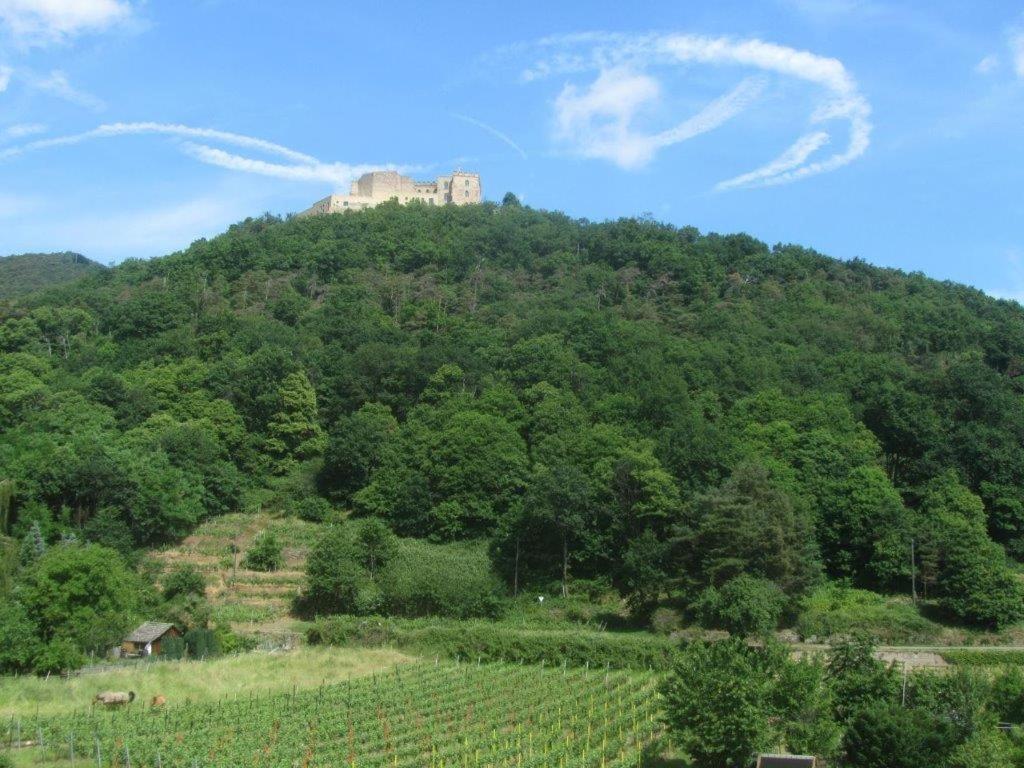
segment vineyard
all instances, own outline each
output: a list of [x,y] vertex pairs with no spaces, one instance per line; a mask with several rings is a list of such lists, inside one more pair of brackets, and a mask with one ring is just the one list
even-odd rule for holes
[[655,682],[651,675],[631,672],[500,664],[462,664],[433,661],[398,667],[386,673],[316,689],[273,696],[244,698],[154,710],[137,704],[119,712],[85,711],[58,718],[12,719],[4,725],[6,742],[13,744],[32,742],[36,762],[117,768],[282,767],[346,766],[350,768],[461,768],[489,766],[621,767],[642,765],[645,748],[653,743],[659,731]]

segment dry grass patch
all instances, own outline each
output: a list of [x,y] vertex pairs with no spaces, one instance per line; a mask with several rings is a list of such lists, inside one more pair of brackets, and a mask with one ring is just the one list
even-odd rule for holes
[[247,697],[252,693],[277,692],[317,687],[323,683],[336,683],[411,661],[410,656],[386,649],[312,648],[305,647],[286,653],[254,652],[205,661],[159,662],[64,680],[60,678],[45,679],[34,677],[0,678],[0,717],[27,716],[36,714],[57,715],[87,707],[97,692],[107,690],[135,691],[138,704],[147,704],[155,695],[164,695],[171,704],[220,698]]

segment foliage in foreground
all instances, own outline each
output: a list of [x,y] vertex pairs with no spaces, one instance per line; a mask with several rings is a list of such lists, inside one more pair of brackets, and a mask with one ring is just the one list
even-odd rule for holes
[[[964,671],[941,673],[922,671],[911,673],[901,682],[894,671],[873,658],[870,645],[857,641],[834,646],[825,662],[819,659],[792,660],[787,648],[773,644],[754,646],[737,639],[715,643],[694,643],[683,649],[662,687],[666,721],[679,747],[698,768],[747,768],[758,752],[808,753],[849,768],[960,768],[964,766],[1012,766],[1024,762],[1024,741],[1019,734],[1024,706],[1024,678],[1018,668],[996,677]],[[1017,723],[1017,731],[1008,733],[995,728],[998,722]]]

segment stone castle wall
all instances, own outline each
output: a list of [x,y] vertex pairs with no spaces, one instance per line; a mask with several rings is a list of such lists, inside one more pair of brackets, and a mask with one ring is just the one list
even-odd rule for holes
[[479,174],[457,171],[448,176],[441,176],[431,182],[417,181],[393,171],[377,171],[365,174],[351,184],[350,192],[346,195],[333,194],[317,202],[299,216],[318,215],[370,208],[393,199],[403,204],[417,200],[429,205],[453,204],[458,205],[478,203],[482,201],[482,190]]

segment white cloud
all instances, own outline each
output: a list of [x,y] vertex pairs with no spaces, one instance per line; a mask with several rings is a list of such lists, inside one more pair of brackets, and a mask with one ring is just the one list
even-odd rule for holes
[[240,134],[207,128],[199,128],[177,124],[169,124],[153,122],[105,124],[86,132],[36,141],[0,152],[0,160],[6,159],[34,151],[56,147],[74,145],[93,140],[130,135],[156,134],[224,142],[233,145],[277,155],[296,162],[309,164],[318,162],[316,158],[269,141]]
[[841,168],[864,154],[871,142],[870,105],[840,60],[756,39],[740,40],[683,34],[640,35],[588,33],[543,39],[533,46],[545,54],[521,73],[526,83],[554,75],[595,71],[601,73],[586,92],[567,85],[555,102],[556,133],[561,139],[577,137],[581,154],[609,159],[625,167],[638,167],[650,161],[659,149],[717,127],[749,106],[764,87],[761,79],[748,80],[674,129],[651,135],[638,135],[628,127],[639,110],[654,103],[660,95],[660,85],[643,71],[653,65],[689,66],[694,64],[755,69],[767,74],[803,81],[821,89],[825,96],[807,120],[815,126],[842,122],[848,133],[847,143],[831,155],[816,159],[816,153],[833,139],[829,132],[821,129],[803,135],[776,158],[757,169],[720,183],[718,188],[784,183]]
[[48,129],[46,125],[37,123],[24,123],[22,124],[15,124],[0,130],[0,141],[5,141],[20,140],[44,132]]
[[132,15],[132,6],[123,0],[0,0],[0,22],[17,42],[26,45],[39,45],[63,42],[77,35],[88,32],[98,32],[128,21]]
[[187,154],[202,162],[226,169],[295,181],[314,182],[328,182],[338,189],[348,186],[350,182],[365,173],[382,168],[378,165],[349,165],[341,163],[321,163],[317,161],[304,164],[286,165],[248,158],[227,152],[213,147],[186,142],[183,147]]
[[556,134],[560,139],[574,143],[583,156],[608,159],[625,168],[639,167],[649,162],[654,150],[644,138],[631,130],[631,123],[639,109],[656,101],[660,95],[660,84],[652,78],[620,67],[603,71],[587,90],[581,93],[572,85],[566,85],[555,102],[556,120]]
[[329,183],[336,189],[346,189],[351,180],[366,172],[386,168],[404,171],[416,170],[413,166],[325,163],[309,155],[263,139],[215,129],[151,122],[106,124],[82,133],[38,140],[0,150],[0,161],[7,160],[33,152],[61,147],[73,146],[89,141],[123,136],[152,134],[222,143],[271,154],[289,160],[289,164],[275,163],[230,153],[222,149],[185,140],[180,146],[186,154],[204,163],[235,171],[296,181]]
[[31,77],[28,82],[32,87],[68,102],[95,111],[102,111],[105,107],[104,102],[93,95],[72,86],[64,72],[59,70],[55,70],[45,77]]
[[642,167],[651,161],[658,150],[695,137],[718,127],[747,108],[762,92],[765,82],[760,78],[747,78],[731,91],[708,104],[700,112],[670,129],[654,134],[638,133],[632,126],[635,117],[645,106],[652,105],[661,98],[661,84],[648,75],[638,74],[623,66],[603,71],[584,93],[571,85],[566,86],[556,100],[556,133],[559,138],[572,144],[579,153],[586,157],[607,159],[626,169]]
[[975,67],[975,72],[979,74],[990,74],[998,68],[999,64],[999,57],[993,54],[986,56],[979,61]]
[[490,125],[472,117],[463,114],[453,113],[452,116],[458,119],[478,127],[497,138],[512,148],[524,159],[528,159],[527,153],[522,147],[506,134]]
[[1024,31],[1017,30],[1010,35],[1010,46],[1013,62],[1015,74],[1019,77],[1024,79]]
[[0,93],[4,92],[8,87],[13,73],[12,67],[0,65]]

